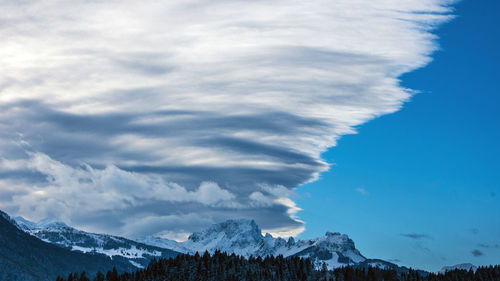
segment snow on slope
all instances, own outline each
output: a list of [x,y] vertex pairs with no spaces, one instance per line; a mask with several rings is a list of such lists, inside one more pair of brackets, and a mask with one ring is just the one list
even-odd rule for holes
[[22,230],[46,242],[58,245],[58,246],[72,250],[87,253],[94,253],[103,254],[113,258],[123,258],[129,260],[130,263],[139,268],[146,267],[150,260],[154,258],[174,256],[179,253],[170,250],[140,243],[125,238],[108,235],[90,233],[78,230],[71,227],[62,222],[59,222],[46,219],[37,223],[29,221],[21,217],[15,217],[14,221],[17,227]]

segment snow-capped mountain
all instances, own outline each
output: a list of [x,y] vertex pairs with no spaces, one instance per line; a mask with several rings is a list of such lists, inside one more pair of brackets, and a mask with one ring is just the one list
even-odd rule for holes
[[98,271],[105,272],[115,267],[119,272],[131,271],[137,269],[124,259],[111,259],[107,256],[100,254],[89,253],[87,254],[62,248],[50,243],[47,243],[19,229],[19,226],[5,213],[0,210],[0,280],[7,280],[12,281],[16,280],[31,281],[49,281],[56,280],[56,276],[67,275],[71,272],[79,272],[86,271],[89,276],[95,275]]
[[448,271],[452,271],[457,269],[460,270],[467,270],[465,271],[473,270],[474,272],[476,271],[478,267],[470,263],[462,263],[464,264],[459,264],[451,266],[444,266],[440,271],[439,269],[438,273],[443,274],[447,272]]
[[37,223],[29,221],[21,217],[16,217],[13,220],[18,228],[46,242],[54,244],[64,248],[85,253],[95,253],[107,255],[113,259],[126,259],[134,266],[140,268],[146,267],[150,260],[162,257],[166,258],[177,255],[179,253],[169,249],[161,248],[155,246],[143,244],[135,241],[120,237],[108,235],[90,233],[78,230],[69,226],[64,223],[46,219]]
[[13,220],[18,228],[44,241],[75,251],[105,254],[114,259],[125,259],[135,266],[140,268],[146,266],[152,258],[175,256],[179,253],[195,254],[197,252],[202,253],[206,251],[212,253],[218,250],[223,252],[232,253],[246,257],[254,256],[281,255],[285,257],[297,256],[310,259],[320,269],[324,262],[329,269],[350,265],[355,266],[378,266],[384,268],[399,268],[394,264],[380,260],[367,259],[356,249],[353,241],[345,234],[328,232],[323,236],[315,239],[295,241],[291,236],[289,239],[275,238],[268,234],[263,235],[255,221],[247,219],[231,220],[213,225],[203,231],[192,233],[186,241],[180,242],[162,238],[149,236],[133,241],[125,238],[101,234],[90,233],[78,230],[63,223],[49,220],[43,220],[37,223],[28,221],[21,217],[17,217]]
[[251,256],[282,255],[286,257],[296,256],[310,258],[319,268],[324,262],[331,269],[343,266],[359,264],[367,260],[355,247],[354,243],[347,235],[338,233],[327,232],[325,236],[309,240],[303,240],[295,241],[292,237],[287,240],[280,238],[274,238],[270,234],[262,235],[260,229],[253,220],[243,219],[239,220],[229,220],[225,222],[213,225],[203,231],[194,233],[184,242],[178,242],[166,239],[155,237],[147,237],[137,240],[142,243],[159,247],[168,248],[185,253],[191,253],[208,251],[212,253],[216,250],[241,255],[247,257]]

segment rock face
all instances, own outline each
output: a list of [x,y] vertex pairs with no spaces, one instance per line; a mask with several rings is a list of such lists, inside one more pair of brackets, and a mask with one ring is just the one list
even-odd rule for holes
[[235,254],[247,257],[251,256],[282,255],[286,257],[296,256],[309,258],[320,268],[324,262],[331,269],[343,266],[351,265],[355,265],[365,261],[366,259],[355,247],[354,242],[345,234],[327,232],[325,236],[309,240],[303,240],[295,241],[292,237],[287,240],[280,238],[274,238],[270,234],[262,235],[260,229],[253,220],[242,219],[240,220],[229,220],[225,222],[213,225],[203,231],[194,233],[184,242],[178,242],[166,239],[155,237],[146,237],[137,241],[146,244],[173,249],[173,250],[185,253],[191,253],[208,251],[212,253],[216,250]]
[[72,272],[79,272],[86,271],[90,276],[94,275],[97,271],[105,272],[115,267],[120,271],[130,271],[136,268],[129,263],[119,260],[113,260],[104,255],[98,254],[86,254],[65,249],[41,240],[20,230],[14,221],[6,214],[0,211],[0,280],[20,280],[27,281],[36,280],[40,281],[51,280],[55,280],[58,275],[66,275]]
[[21,217],[17,217],[12,220],[19,229],[46,242],[54,244],[60,247],[79,252],[103,254],[115,260],[117,259],[127,261],[137,268],[142,268],[148,265],[150,260],[154,258],[166,258],[174,256],[179,253],[168,249],[143,244],[132,240],[109,235],[90,233],[78,230],[69,226],[62,222],[58,222],[49,220],[43,220],[37,223],[31,222]]

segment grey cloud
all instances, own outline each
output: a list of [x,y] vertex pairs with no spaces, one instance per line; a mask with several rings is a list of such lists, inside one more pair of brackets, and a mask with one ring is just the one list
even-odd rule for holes
[[478,234],[479,233],[479,229],[475,228],[470,228],[469,231],[473,234]]
[[145,173],[151,173],[166,174],[172,179],[193,184],[201,178],[207,179],[225,184],[229,188],[233,187],[238,189],[245,194],[251,190],[255,190],[255,186],[263,182],[270,184],[279,184],[291,187],[296,187],[300,184],[312,179],[312,174],[317,170],[304,168],[286,167],[278,169],[270,169],[247,167],[227,167],[197,166],[192,165],[188,166],[121,166],[124,170]]
[[498,244],[490,244],[484,243],[480,243],[476,245],[479,247],[488,249],[492,248],[490,249],[500,249],[500,245]]
[[475,257],[483,256],[484,255],[480,250],[476,249],[475,249],[471,251],[472,255]]
[[431,238],[430,236],[426,234],[416,233],[408,233],[404,234],[400,234],[401,236],[409,238],[416,240],[427,239]]
[[222,137],[218,138],[200,139],[194,143],[201,146],[206,146],[228,150],[231,150],[246,154],[250,157],[255,156],[265,156],[279,159],[285,163],[299,163],[314,166],[325,166],[324,163],[308,155],[292,151],[277,146],[264,144],[258,142],[237,138]]

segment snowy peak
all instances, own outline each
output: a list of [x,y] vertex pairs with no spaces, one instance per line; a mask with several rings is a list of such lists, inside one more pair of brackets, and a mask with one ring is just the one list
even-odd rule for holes
[[236,243],[243,245],[251,243],[259,243],[262,239],[262,235],[260,229],[254,220],[244,219],[238,220],[230,220],[217,224],[212,225],[212,226],[205,230],[200,232],[196,232],[189,236],[188,240],[195,242],[199,242],[207,239],[211,239],[217,237],[221,240],[223,239],[230,240]]
[[63,222],[51,220],[51,219],[46,218],[38,222],[37,227],[43,229],[73,229]]
[[334,233],[330,232],[326,232],[325,236],[317,239],[314,245],[333,251],[357,251],[355,247],[354,241],[345,234],[341,234],[337,232]]
[[443,274],[447,272],[447,271],[460,270],[467,270],[465,271],[473,270],[474,272],[476,271],[478,267],[470,263],[462,263],[464,264],[459,264],[451,266],[445,266],[437,273]]
[[188,239],[187,241],[180,243],[179,247],[186,249],[185,252],[191,253],[208,251],[212,253],[216,250],[232,253],[244,256],[256,255],[257,251],[263,242],[264,237],[262,236],[260,228],[257,225],[254,220],[243,219],[238,220],[229,220],[221,223],[215,224],[202,231],[193,233]]
[[44,230],[61,231],[66,230],[66,231],[70,230],[74,230],[76,229],[70,227],[66,224],[64,222],[56,221],[47,218],[42,220],[37,223],[33,222],[27,220],[22,217],[19,216],[14,218],[14,220],[18,226],[18,227],[27,232],[31,233],[40,231]]
[[295,245],[296,252],[291,255],[301,257],[308,258],[312,260],[317,268],[320,268],[324,262],[329,269],[350,265],[357,265],[367,260],[355,247],[354,242],[347,235],[336,232],[327,232],[325,236],[309,240],[305,240],[296,242]]

